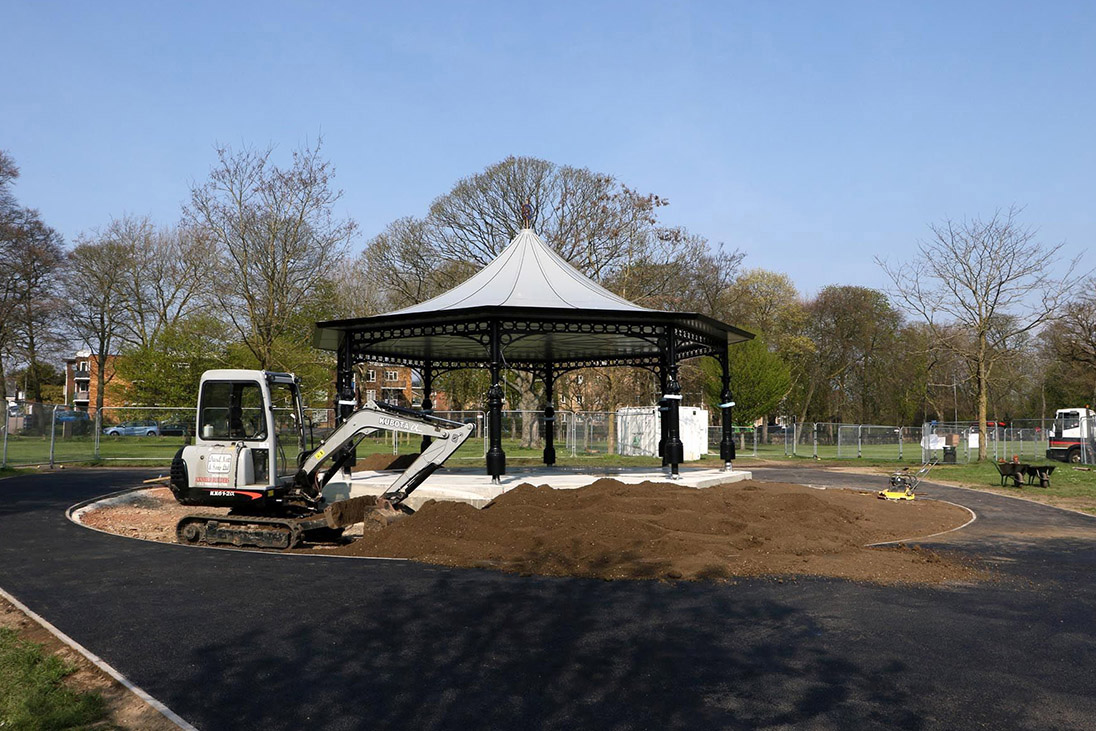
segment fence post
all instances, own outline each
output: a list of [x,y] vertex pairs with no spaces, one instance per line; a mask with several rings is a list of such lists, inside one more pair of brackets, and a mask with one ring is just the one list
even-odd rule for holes
[[814,459],[818,460],[818,423],[814,422],[812,430],[813,451],[812,455]]
[[902,437],[903,431],[903,427],[899,426],[897,427],[898,439],[898,457],[899,461],[903,461],[903,441]]
[[100,438],[102,430],[101,419],[101,410],[96,409],[94,424],[93,447],[93,457],[95,461],[99,461],[101,459],[100,448]]
[[54,466],[55,446],[56,414],[57,406],[54,404],[51,414],[51,429],[49,455],[49,463],[51,470]]
[[858,459],[862,457],[862,425],[857,425],[857,457]]
[[8,435],[9,416],[7,410],[7,405],[5,402],[4,407],[5,411],[4,415],[3,432],[3,448],[2,461],[0,461],[0,467],[6,466],[7,457]]

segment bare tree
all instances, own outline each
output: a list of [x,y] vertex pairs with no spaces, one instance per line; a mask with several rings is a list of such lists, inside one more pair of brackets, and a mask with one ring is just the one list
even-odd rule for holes
[[[726,252],[681,228],[660,226],[656,212],[669,202],[656,195],[642,195],[623,185],[611,176],[531,158],[508,158],[456,183],[450,192],[434,200],[426,219],[405,218],[394,222],[368,244],[361,263],[366,264],[378,289],[389,291],[394,307],[421,301],[460,282],[491,261],[512,239],[523,225],[522,206],[528,200],[534,212],[533,227],[564,259],[603,285],[638,303],[658,306],[685,303],[709,311],[721,308],[720,295],[743,257],[740,252]],[[695,276],[703,269],[703,281]]]
[[18,207],[10,186],[18,177],[19,171],[12,157],[0,149],[0,402],[7,398],[5,362],[14,333],[12,322],[13,311],[17,304],[16,291],[16,279],[14,270],[16,230],[15,225],[17,218]]
[[1080,289],[1081,294],[1070,302],[1061,310],[1049,335],[1055,353],[1060,359],[1084,363],[1090,368],[1096,369],[1096,278],[1088,280]]
[[36,210],[19,208],[12,215],[0,235],[7,260],[3,264],[10,268],[10,290],[11,306],[5,328],[10,328],[12,345],[26,364],[26,389],[28,400],[41,401],[42,352],[55,344],[58,305],[57,288],[57,273],[64,259],[61,236],[53,229],[42,222]]
[[306,308],[314,290],[338,268],[345,255],[356,225],[349,219],[337,220],[331,210],[342,194],[332,187],[333,167],[320,158],[320,142],[313,147],[294,152],[290,167],[281,169],[271,160],[273,149],[233,151],[228,148],[218,148],[218,163],[212,170],[208,181],[192,188],[190,203],[183,209],[188,222],[217,249],[218,266],[205,276],[215,278],[214,293],[220,306],[261,368],[276,367],[278,342],[287,337],[301,337],[295,315]]
[[931,226],[932,237],[919,245],[919,256],[911,262],[893,266],[877,258],[877,262],[892,281],[897,298],[912,312],[925,319],[936,342],[966,361],[975,384],[979,438],[979,460],[985,460],[987,407],[991,380],[998,365],[1015,354],[1010,344],[1041,326],[1057,309],[1062,298],[1077,281],[1073,274],[1078,260],[1066,263],[1064,275],[1054,277],[1051,265],[1059,260],[1062,244],[1048,246],[1037,241],[1035,231],[1019,222],[1020,209],[1013,207],[986,220],[951,221]]
[[462,277],[445,260],[435,247],[423,244],[433,237],[426,230],[429,224],[420,219],[405,217],[390,223],[383,232],[371,240],[351,269],[367,286],[357,290],[368,299],[375,300],[365,305],[377,308],[370,315],[381,311],[392,310],[429,299],[472,273],[471,267]]
[[127,309],[127,316],[122,319],[123,329],[119,334],[121,339],[138,348],[153,348],[163,330],[189,315],[208,300],[214,284],[208,274],[211,265],[216,259],[216,251],[202,231],[193,227],[159,228],[148,217],[124,216],[112,221],[96,238],[102,243],[111,243],[119,256],[117,271]]
[[62,306],[62,311],[68,326],[74,335],[90,349],[96,360],[95,374],[97,390],[95,407],[97,415],[102,411],[106,384],[108,360],[123,329],[129,324],[130,303],[124,274],[130,267],[129,260],[134,252],[127,243],[117,238],[117,226],[115,221],[106,231],[90,236],[82,236],[68,256],[65,270],[68,294]]

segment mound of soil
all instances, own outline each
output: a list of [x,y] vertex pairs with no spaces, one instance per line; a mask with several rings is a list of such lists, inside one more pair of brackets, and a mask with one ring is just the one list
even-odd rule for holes
[[521,573],[605,578],[701,579],[767,575],[820,575],[887,583],[904,582],[929,583],[976,578],[976,570],[928,551],[905,548],[867,548],[867,544],[929,535],[964,524],[970,516],[964,509],[936,501],[888,502],[866,493],[751,481],[704,489],[646,482],[635,486],[604,478],[582,489],[561,490],[524,484],[506,493],[481,510],[456,502],[427,502],[417,513],[330,553],[358,556],[397,557],[450,566],[494,568]]
[[360,470],[370,470],[374,471],[393,470],[397,469],[402,470],[410,466],[419,455],[413,454],[396,455],[376,453],[357,460],[355,467]]

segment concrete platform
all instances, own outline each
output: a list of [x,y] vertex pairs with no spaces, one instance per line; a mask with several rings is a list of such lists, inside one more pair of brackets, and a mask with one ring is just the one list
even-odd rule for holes
[[[407,499],[407,504],[414,510],[427,500],[445,500],[466,502],[476,507],[482,507],[499,495],[522,484],[547,485],[557,489],[574,489],[588,485],[602,478],[612,478],[628,484],[637,484],[645,481],[660,482],[671,482],[668,471],[662,469],[626,468],[584,471],[573,469],[515,468],[503,476],[500,484],[492,484],[490,476],[478,471],[454,469],[437,471]],[[751,472],[742,470],[722,471],[718,469],[692,469],[682,467],[679,478],[674,484],[696,488],[704,488],[753,478]],[[381,494],[399,476],[399,471],[363,471],[353,473],[349,497]],[[341,488],[342,495],[324,493],[329,500],[347,496]]]

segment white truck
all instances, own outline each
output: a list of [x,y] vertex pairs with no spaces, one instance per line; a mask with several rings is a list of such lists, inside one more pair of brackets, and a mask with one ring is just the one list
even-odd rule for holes
[[1094,433],[1096,425],[1096,412],[1087,407],[1080,408],[1057,409],[1052,432],[1048,436],[1048,447],[1045,458],[1071,463],[1090,462],[1096,457],[1096,442]]

